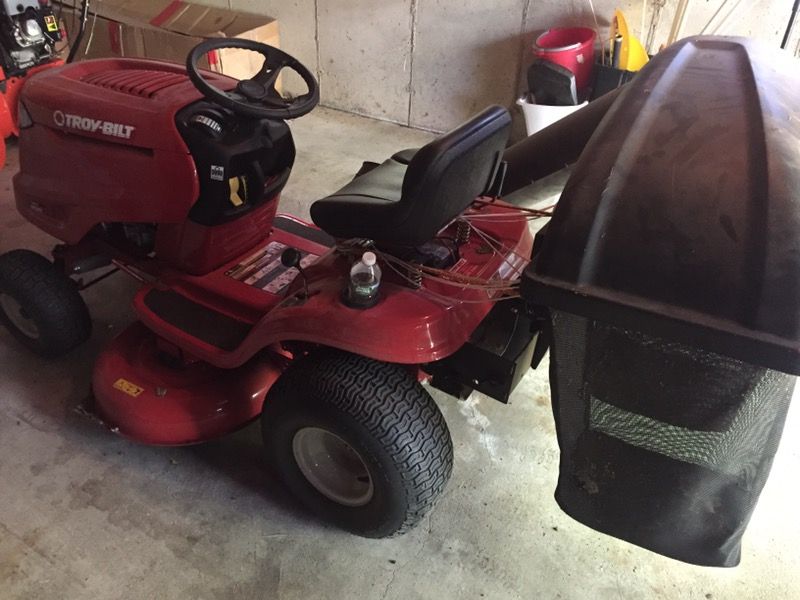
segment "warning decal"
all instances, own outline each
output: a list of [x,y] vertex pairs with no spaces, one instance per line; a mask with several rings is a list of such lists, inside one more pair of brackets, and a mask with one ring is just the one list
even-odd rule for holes
[[452,272],[473,277],[479,277],[483,276],[486,270],[486,263],[488,260],[478,263],[469,261],[465,258],[462,257],[456,264],[451,267]]
[[139,396],[144,392],[144,388],[122,378],[119,378],[113,385],[114,388],[130,396],[135,398]]
[[[270,242],[267,246],[250,256],[228,271],[226,275],[236,280],[273,294],[280,294],[295,278],[299,273],[295,267],[287,268],[281,263],[280,256],[289,246],[279,242]],[[315,262],[318,256],[298,249],[301,256],[300,266],[304,268]]]

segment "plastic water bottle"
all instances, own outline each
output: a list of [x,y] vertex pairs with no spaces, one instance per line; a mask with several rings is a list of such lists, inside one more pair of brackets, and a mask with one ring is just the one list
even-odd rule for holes
[[372,252],[365,252],[359,261],[352,266],[350,273],[350,283],[348,287],[347,302],[351,306],[364,308],[373,306],[377,302],[378,298],[381,276],[381,270],[377,263],[376,255]]

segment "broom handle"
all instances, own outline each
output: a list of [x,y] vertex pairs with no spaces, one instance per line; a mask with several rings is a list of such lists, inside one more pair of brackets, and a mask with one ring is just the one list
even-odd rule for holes
[[789,21],[781,44],[781,48],[785,49],[787,45],[793,29],[794,27],[796,17],[800,4],[800,0],[794,0],[793,6]]
[[678,39],[685,17],[686,11],[690,0],[680,0],[680,1],[677,7],[671,30],[669,36],[667,45],[671,45]]

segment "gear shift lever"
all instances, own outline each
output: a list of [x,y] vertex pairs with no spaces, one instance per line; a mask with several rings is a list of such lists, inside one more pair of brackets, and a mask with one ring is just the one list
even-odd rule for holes
[[281,263],[288,268],[296,268],[303,280],[304,292],[303,298],[309,298],[308,287],[308,281],[304,269],[300,266],[302,255],[296,248],[287,248],[281,255]]

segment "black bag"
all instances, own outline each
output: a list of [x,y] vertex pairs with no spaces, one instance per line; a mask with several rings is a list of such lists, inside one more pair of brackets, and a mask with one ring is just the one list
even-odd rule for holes
[[706,566],[734,566],[739,563],[741,538],[766,480],[779,442],[796,377],[681,344],[604,324],[564,312],[552,311],[551,381],[553,405],[561,453],[560,474],[555,499],[566,513],[592,528],[679,560]]

